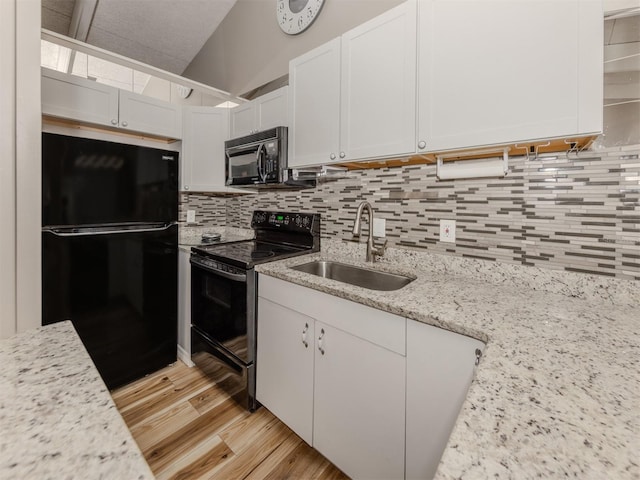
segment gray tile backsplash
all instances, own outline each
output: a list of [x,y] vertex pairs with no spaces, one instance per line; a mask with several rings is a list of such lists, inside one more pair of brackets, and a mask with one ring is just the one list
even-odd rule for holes
[[[268,191],[242,196],[209,196],[183,193],[181,200],[181,222],[186,216],[186,208],[196,208],[199,224],[248,228],[253,209],[274,209],[322,213],[322,237],[354,241],[351,231],[358,203],[366,199],[373,205],[376,217],[385,218],[389,246],[414,249],[425,249],[431,252],[561,270],[591,273],[640,280],[640,144],[569,155],[562,153],[535,158],[515,157],[509,160],[509,173],[505,178],[436,181],[435,165],[424,165],[351,171],[345,178],[320,184],[316,189],[297,191]],[[440,219],[455,219],[457,228],[455,244],[438,242]],[[391,192],[423,192],[420,198],[395,198]],[[368,227],[364,221],[364,235]]]

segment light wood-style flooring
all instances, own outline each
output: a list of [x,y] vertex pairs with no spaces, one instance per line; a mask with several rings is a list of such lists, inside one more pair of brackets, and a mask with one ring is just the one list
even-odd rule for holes
[[210,380],[197,368],[190,368],[179,362],[140,380],[112,392],[114,401],[157,479],[218,479],[222,480],[261,479],[348,479],[345,475],[306,443],[263,407],[251,414],[236,404],[228,394]]

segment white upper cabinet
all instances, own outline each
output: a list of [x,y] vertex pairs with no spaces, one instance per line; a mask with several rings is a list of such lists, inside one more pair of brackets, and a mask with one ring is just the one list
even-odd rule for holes
[[113,127],[117,127],[119,122],[118,112],[119,108],[119,91],[115,88],[79,77],[58,72],[53,70],[42,68],[41,97],[43,114],[68,119],[76,120],[93,124]]
[[340,157],[349,160],[412,153],[415,149],[416,81],[416,5],[414,0],[409,0],[397,7],[342,35],[341,76]]
[[289,155],[288,162],[290,167],[327,163],[338,158],[340,128],[339,124],[340,108],[340,38],[337,38],[291,61],[289,67],[289,78],[291,93],[290,111],[291,127],[289,131]]
[[342,36],[291,61],[289,71],[291,94],[291,117],[289,166],[315,165],[368,158],[406,154],[415,151],[416,46],[416,5],[414,0],[408,1],[353,29]]
[[180,106],[172,104],[146,96],[130,92],[124,90],[120,90],[119,115],[119,127],[133,131],[151,133],[157,135],[176,139],[181,138],[182,130],[182,119]]
[[229,124],[229,109],[210,107],[183,107],[183,123],[184,127],[182,144],[181,173],[181,190],[199,192],[225,191],[225,163],[224,142],[228,138]]
[[42,114],[99,125],[175,139],[182,138],[181,107],[146,96],[118,89],[83,78],[42,68]]
[[440,151],[503,143],[512,143],[550,138],[596,134],[602,131],[602,65],[603,31],[602,6],[600,1],[565,0],[561,2],[544,0],[481,1],[419,0],[418,85],[418,100],[419,117],[417,151]]
[[230,138],[235,138],[247,135],[279,126],[288,126],[288,91],[289,87],[285,86],[232,109],[230,116]]

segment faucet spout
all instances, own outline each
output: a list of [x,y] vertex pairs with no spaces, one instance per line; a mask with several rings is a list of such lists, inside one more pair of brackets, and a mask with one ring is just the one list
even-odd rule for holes
[[353,230],[353,235],[360,236],[361,234],[362,213],[366,208],[368,211],[369,235],[367,240],[366,261],[374,263],[376,255],[381,256],[383,255],[386,247],[386,242],[379,248],[374,248],[373,239],[373,209],[369,202],[364,201],[359,204],[356,214]]

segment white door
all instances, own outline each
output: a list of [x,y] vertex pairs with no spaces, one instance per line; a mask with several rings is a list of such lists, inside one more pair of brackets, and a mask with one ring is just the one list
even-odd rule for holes
[[410,0],[345,33],[342,37],[341,121],[340,150],[338,161],[406,154],[415,151],[416,93],[416,4],[414,0]]
[[350,477],[372,479],[398,479],[404,477],[405,417],[405,357],[316,320],[315,333],[315,392],[313,446]]
[[120,92],[119,115],[119,126],[124,129],[144,133],[175,139],[180,139],[182,136],[182,113],[179,105],[175,105],[143,95],[121,90]]
[[291,61],[289,65],[290,108],[289,153],[289,166],[295,167],[299,166],[323,164],[338,159],[339,152],[340,90],[340,38],[337,38]]
[[255,99],[257,129],[260,131],[280,126],[288,126],[288,91],[289,87],[285,86]]
[[[599,2],[528,0],[498,1],[450,0],[419,0],[419,131],[418,135],[419,151],[434,151],[573,135],[579,132],[580,92],[580,76],[585,73],[580,64],[581,52],[579,4],[595,4]],[[602,41],[600,16],[599,25],[591,34],[597,37],[595,56]],[[586,45],[593,45],[595,41],[587,40]]]
[[42,104],[42,114],[100,125],[118,127],[118,89],[83,78],[58,72],[44,68],[42,68],[41,98]]
[[406,479],[433,478],[474,374],[477,349],[484,350],[484,344],[478,340],[414,321],[407,321],[407,348],[406,449]]
[[245,136],[255,132],[256,130],[256,122],[255,103],[251,102],[233,108],[230,113],[230,138],[235,138]]
[[294,431],[308,444],[312,444],[313,417],[314,320],[299,313],[260,297],[258,301],[258,313],[256,375],[256,399]]
[[225,190],[225,162],[224,143],[228,136],[229,122],[228,109],[209,107],[184,107],[184,128],[182,146],[181,190],[204,192]]

